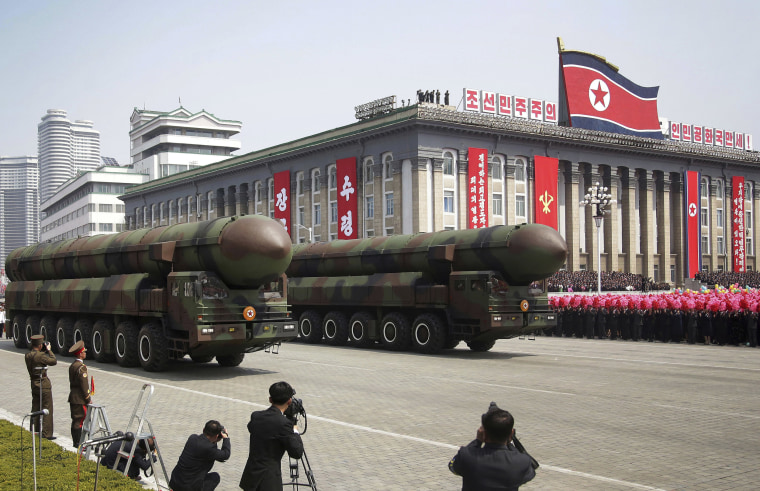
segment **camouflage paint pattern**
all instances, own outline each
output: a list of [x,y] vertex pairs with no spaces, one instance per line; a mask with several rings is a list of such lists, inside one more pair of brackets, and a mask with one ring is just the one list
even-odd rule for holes
[[[147,370],[162,370],[169,358],[180,358],[187,354],[199,359],[216,356],[220,364],[234,365],[243,360],[240,354],[266,348],[275,343],[296,337],[295,323],[291,319],[281,277],[292,256],[290,238],[278,222],[262,216],[224,217],[209,221],[33,245],[13,251],[6,262],[13,280],[8,286],[6,300],[9,317],[23,320],[26,327],[23,339],[14,339],[18,347],[25,347],[28,337],[39,332],[41,326],[64,326],[54,333],[45,332],[64,355],[77,333],[99,362],[115,356],[121,365],[130,366],[137,360]],[[123,323],[122,336],[128,345],[120,358],[116,344]],[[93,351],[94,342],[103,347]],[[255,310],[255,317],[245,315]]]
[[[383,341],[381,321],[391,314],[411,322],[401,323],[403,329],[411,329],[411,333],[403,333],[419,351],[431,353],[462,339],[477,351],[489,349],[495,339],[514,337],[557,324],[545,292],[529,287],[531,283],[548,277],[564,264],[568,246],[556,230],[542,225],[498,226],[485,229],[452,231],[295,245],[293,260],[288,270],[288,298],[293,307],[294,317],[300,319],[299,332],[309,342],[318,342],[324,333],[326,341],[332,344],[345,344],[343,327],[338,340],[333,338],[330,324],[343,323],[344,319],[371,315],[370,329],[373,339]],[[418,325],[430,322],[435,316],[434,343],[426,344],[415,339]],[[321,331],[315,335],[304,330],[303,322],[322,322]]]

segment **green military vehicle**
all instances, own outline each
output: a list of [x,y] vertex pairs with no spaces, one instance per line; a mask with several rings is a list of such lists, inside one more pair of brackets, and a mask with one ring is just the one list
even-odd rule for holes
[[524,224],[515,226],[497,226],[488,228],[415,234],[295,245],[293,258],[286,272],[288,277],[288,301],[298,322],[300,338],[307,343],[350,344],[360,347],[371,347],[377,343],[391,350],[406,350],[410,348],[423,353],[435,353],[465,341],[473,351],[486,351],[492,348],[496,339],[509,338],[557,325],[544,290],[536,285],[560,268],[566,261],[567,244],[557,231],[544,225]]
[[246,353],[265,349],[297,336],[296,323],[291,317],[285,296],[283,273],[291,260],[292,246],[290,238],[278,222],[263,216],[242,216],[138,230],[37,244],[14,250],[6,260],[6,273],[11,280],[6,289],[6,308],[16,347],[26,349],[33,334],[43,334],[49,339],[53,350],[65,355],[74,343],[83,339],[89,356],[100,362],[116,361],[123,366],[141,365],[146,371],[162,371],[170,359],[179,359],[188,354],[195,362],[207,362],[215,358],[221,366],[238,366]]

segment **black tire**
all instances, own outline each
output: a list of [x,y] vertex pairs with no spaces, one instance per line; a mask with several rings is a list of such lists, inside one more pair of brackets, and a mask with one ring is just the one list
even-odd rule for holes
[[191,360],[195,363],[201,364],[203,363],[207,363],[211,362],[214,358],[214,356],[212,355],[200,356],[194,355],[190,355]]
[[421,353],[432,354],[440,352],[445,342],[446,334],[444,325],[439,316],[430,313],[420,315],[415,319],[412,330],[412,344],[415,350]]
[[478,352],[486,352],[490,350],[495,344],[495,340],[491,340],[487,341],[471,341],[467,343],[468,347],[473,351]]
[[123,367],[134,367],[138,365],[138,351],[137,344],[138,330],[136,325],[130,321],[123,321],[116,327],[114,341],[114,353],[117,363]]
[[113,353],[113,347],[114,329],[111,321],[101,319],[96,321],[92,328],[90,342],[92,355],[95,360],[102,363],[114,362],[115,357]]
[[380,340],[382,345],[387,349],[395,351],[403,351],[409,349],[411,342],[411,329],[409,320],[404,314],[393,312],[384,316],[381,322],[380,329]]
[[62,317],[57,321],[54,341],[52,344],[52,348],[55,353],[64,354],[68,354],[68,351],[74,343],[73,338],[74,319],[70,317]]
[[43,340],[46,342],[51,342],[51,349],[53,344],[51,341],[52,337],[55,335],[57,320],[54,316],[50,315],[45,315],[40,322],[40,326],[39,333],[43,335],[45,339]]
[[369,328],[370,323],[373,319],[373,316],[367,312],[362,311],[354,314],[349,321],[349,335],[351,344],[360,348],[368,348],[374,346],[375,340],[370,337]]
[[298,328],[300,338],[305,342],[311,344],[316,344],[320,342],[323,336],[322,327],[322,319],[320,314],[313,310],[307,310],[300,316]]
[[138,336],[138,351],[139,363],[145,371],[152,372],[160,372],[165,370],[168,363],[168,358],[167,341],[162,331],[160,324],[156,321],[147,321],[140,330]]
[[28,348],[29,344],[26,340],[25,332],[26,320],[26,316],[22,314],[18,314],[13,317],[11,328],[14,344],[18,348]]
[[88,353],[88,358],[90,358],[90,354],[92,350],[91,340],[92,338],[92,320],[85,318],[78,318],[74,324],[73,331],[73,340],[75,345],[78,341],[82,340]]
[[348,319],[344,313],[337,311],[332,311],[325,316],[323,323],[323,330],[325,341],[328,344],[336,346],[345,346],[348,341]]
[[218,364],[223,367],[234,367],[239,366],[242,362],[246,353],[241,353],[229,355],[217,355],[216,358]]
[[39,315],[34,314],[28,316],[25,323],[24,330],[24,337],[27,346],[31,346],[31,336],[39,334],[40,324],[40,319]]

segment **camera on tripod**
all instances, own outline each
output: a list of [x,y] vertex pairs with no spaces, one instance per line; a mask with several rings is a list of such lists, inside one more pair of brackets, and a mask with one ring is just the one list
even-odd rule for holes
[[299,416],[304,419],[304,429],[300,432],[303,434],[306,430],[306,412],[301,399],[295,397],[291,397],[291,403],[285,411],[284,414],[287,419],[295,425],[297,425]]

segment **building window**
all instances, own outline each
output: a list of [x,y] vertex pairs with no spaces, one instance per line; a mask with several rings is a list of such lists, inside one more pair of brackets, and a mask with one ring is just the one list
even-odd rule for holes
[[525,182],[525,175],[524,162],[519,159],[515,161],[516,168],[515,166],[515,181],[520,182]]
[[502,205],[502,194],[500,193],[494,193],[493,196],[493,215],[496,216],[500,216],[503,214]]
[[444,175],[454,175],[454,156],[452,152],[445,152],[443,156],[443,171]]
[[261,201],[261,190],[262,186],[260,181],[256,181],[254,185],[254,199],[256,203],[260,203]]
[[331,223],[337,223],[338,219],[338,211],[337,202],[331,202],[330,205]]
[[369,218],[373,218],[374,216],[374,196],[370,196],[365,198],[365,203],[366,217]]
[[300,225],[304,225],[305,215],[305,211],[303,206],[300,206],[298,210],[298,222]]
[[267,200],[268,199],[271,203],[274,199],[274,180],[271,178],[267,180],[268,192]]
[[100,223],[99,226],[99,232],[113,232],[113,224],[111,223]]
[[495,180],[501,180],[502,178],[502,163],[500,158],[494,158],[494,160],[492,168],[492,179]]
[[108,213],[113,212],[113,205],[111,204],[99,204],[99,212],[103,212]]
[[719,208],[717,209],[716,210],[716,227],[720,230],[722,230],[724,226],[723,219],[723,209]]
[[336,167],[333,165],[331,165],[328,170],[329,182],[329,190],[333,190],[337,188],[337,176]]
[[392,157],[390,154],[383,156],[383,176],[385,180],[388,180],[392,178],[392,168],[391,170]]
[[374,172],[373,170],[374,162],[372,158],[366,158],[364,167],[365,179],[365,183],[372,183],[374,179]]
[[701,217],[701,226],[704,227],[710,226],[708,224],[708,209],[706,208],[701,208],[700,219]]
[[313,224],[316,226],[321,224],[321,206],[320,204],[316,204],[314,205],[313,218]]
[[709,254],[709,237],[702,235],[701,238],[701,253],[704,254]]
[[670,265],[670,282],[674,284],[676,283],[676,266],[674,265]]
[[320,182],[320,178],[321,174],[319,169],[315,169],[312,174],[312,193],[318,193],[320,190],[321,185]]
[[303,172],[298,172],[296,175],[296,194],[299,195],[299,196],[303,194],[303,188],[304,176]]
[[454,191],[444,191],[443,207],[445,213],[454,213]]
[[385,194],[385,212],[386,210],[385,216],[389,217],[394,215],[394,194],[393,192],[389,192]]
[[526,210],[525,195],[519,195],[515,197],[515,214],[516,218],[520,218],[525,219],[526,217]]
[[720,236],[718,236],[717,238],[716,236],[717,254],[720,255],[724,255],[725,253],[724,237]]
[[653,264],[653,281],[656,283],[660,282],[659,281],[659,265],[655,264],[654,266]]

